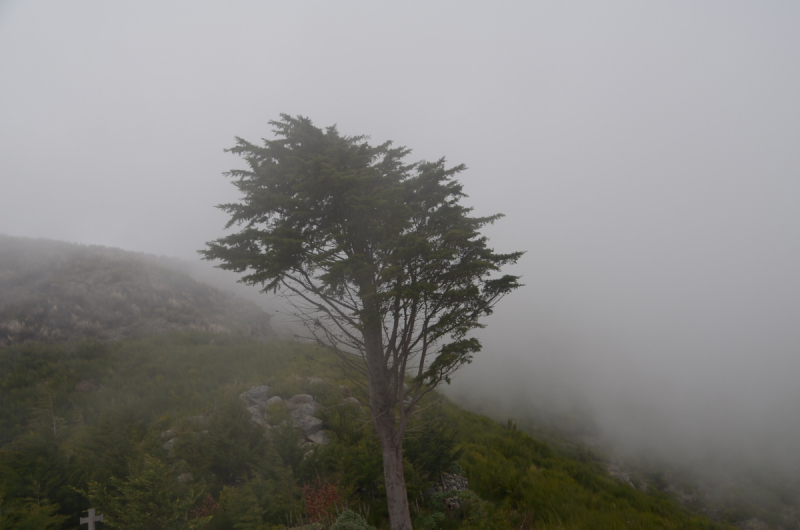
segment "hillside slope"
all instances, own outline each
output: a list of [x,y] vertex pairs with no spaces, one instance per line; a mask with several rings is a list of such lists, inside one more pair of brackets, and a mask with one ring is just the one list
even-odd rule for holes
[[144,254],[97,246],[87,246],[54,241],[12,237],[0,235],[0,347],[32,340],[48,342],[77,340],[86,338],[117,339],[175,331],[205,330],[220,333],[236,333],[262,341],[273,334],[268,315],[254,304],[195,281],[172,260]]
[[[10,518],[29,522],[34,511],[51,515],[37,528],[78,529],[78,517],[92,504],[107,516],[133,517],[146,510],[153,494],[169,500],[182,521],[209,514],[208,530],[277,530],[318,521],[304,530],[320,530],[330,524],[344,504],[358,511],[375,527],[388,528],[379,442],[367,414],[351,400],[365,397],[331,366],[331,358],[312,346],[288,342],[257,343],[241,337],[195,332],[124,341],[53,344],[28,343],[0,349],[0,528]],[[504,426],[455,406],[433,393],[415,415],[404,443],[405,470],[415,527],[428,530],[487,529],[691,529],[722,530],[730,527],[687,512],[655,488],[642,491],[614,478],[594,458],[571,459],[509,425]],[[328,442],[310,446],[289,404],[301,395],[322,421]],[[441,496],[430,495],[430,487],[445,471],[466,478],[469,490],[458,492],[459,504],[443,504]],[[241,398],[256,391],[268,399],[258,422]]]
[[[211,515],[208,530],[263,530],[295,527],[316,518],[328,523],[342,504],[356,505],[372,526],[387,528],[380,448],[370,419],[357,402],[367,398],[336,370],[324,352],[306,344],[272,341],[268,316],[254,305],[194,281],[167,259],[106,248],[0,236],[0,528],[79,529],[78,518],[92,504],[110,516],[134,514],[136,495],[156,492],[182,508],[181,520]],[[618,481],[595,455],[585,451],[572,457],[515,429],[454,406],[440,395],[432,394],[415,415],[404,444],[407,480],[416,528],[448,530],[459,528],[655,528],[720,529],[729,527],[688,512],[652,484]],[[448,506],[425,494],[444,472],[460,474],[470,485],[458,504]],[[246,406],[240,397],[256,389],[259,398]],[[133,491],[145,481],[148,491]]]
[[462,392],[449,393],[449,397],[457,404],[467,409],[497,420],[513,419],[521,430],[540,440],[546,441],[563,453],[580,459],[588,455],[601,455],[608,473],[636,487],[646,486],[666,493],[690,510],[730,524],[743,530],[800,530],[800,477],[789,473],[779,474],[771,467],[761,468],[744,454],[736,461],[715,459],[713,454],[707,455],[704,462],[668,459],[646,452],[625,452],[602,435],[602,431],[589,410],[576,406],[568,413],[554,414],[543,400],[534,405],[522,399],[512,400],[486,398],[486,394]]

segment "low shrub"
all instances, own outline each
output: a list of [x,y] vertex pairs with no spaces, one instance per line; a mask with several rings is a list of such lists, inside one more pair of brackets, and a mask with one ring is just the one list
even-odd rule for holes
[[363,517],[349,509],[342,512],[331,527],[330,530],[374,530],[374,528],[369,526]]

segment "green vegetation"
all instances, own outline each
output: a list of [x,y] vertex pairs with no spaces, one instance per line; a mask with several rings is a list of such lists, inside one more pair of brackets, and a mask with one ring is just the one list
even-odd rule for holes
[[717,520],[747,528],[765,528],[789,530],[800,530],[800,477],[789,478],[776,475],[772,466],[759,466],[754,456],[743,457],[738,466],[731,466],[729,461],[714,462],[712,454],[701,462],[694,463],[670,461],[644,453],[624,456],[603,443],[587,446],[584,439],[598,436],[599,430],[592,420],[592,415],[579,408],[571,409],[568,414],[554,414],[544,406],[525,408],[476,401],[464,394],[454,397],[454,401],[467,408],[499,421],[513,415],[516,421],[508,423],[538,440],[546,442],[562,454],[579,461],[601,460],[607,463],[613,461],[617,472],[624,470],[625,478],[638,488],[643,487],[665,493],[692,512],[707,514]]
[[[156,491],[161,512],[148,515],[151,525],[132,528],[188,528],[201,523],[211,530],[328,526],[348,507],[375,528],[388,528],[380,446],[368,414],[355,404],[342,404],[340,375],[323,365],[327,354],[307,345],[285,342],[261,344],[243,338],[199,332],[122,342],[45,344],[31,343],[0,349],[0,528],[79,528],[78,519],[92,505],[121,528],[142,516]],[[407,434],[405,472],[416,528],[656,528],[719,529],[727,527],[688,513],[653,487],[649,495],[609,477],[597,461],[571,459],[516,429],[463,410],[434,394],[421,403]],[[324,410],[321,416],[332,433],[333,442],[310,451],[298,446],[298,431],[280,423],[280,414],[272,414],[271,441],[252,422],[238,395],[252,385],[270,384],[272,393],[287,397],[303,392],[313,394]],[[457,509],[448,508],[443,494],[426,497],[423,493],[441,471],[460,471],[471,483]],[[309,383],[310,377],[320,377],[330,384]]]
[[345,510],[336,520],[331,526],[331,530],[369,530],[371,529],[362,516],[350,510]]
[[[113,476],[108,487],[96,482],[90,482],[88,496],[92,503],[104,516],[104,521],[107,526],[123,530],[133,530],[169,528],[179,527],[187,519],[187,515],[193,508],[199,496],[200,488],[182,487],[171,469],[157,458],[146,456],[140,462],[134,461],[129,476],[125,481]],[[208,522],[208,517],[198,517],[186,521],[185,528],[200,528]]]

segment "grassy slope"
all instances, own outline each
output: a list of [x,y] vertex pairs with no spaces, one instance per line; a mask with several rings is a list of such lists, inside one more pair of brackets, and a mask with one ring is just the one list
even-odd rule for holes
[[[193,483],[222,501],[222,509],[212,521],[211,528],[266,528],[294,521],[303,509],[302,485],[324,480],[337,483],[343,501],[371,507],[369,519],[374,526],[386,527],[380,483],[380,455],[370,422],[351,408],[339,406],[338,385],[347,382],[318,362],[325,357],[314,348],[295,343],[258,343],[233,336],[197,332],[110,343],[27,344],[0,349],[0,497],[4,507],[22,506],[33,499],[57,504],[68,518],[61,528],[78,528],[77,517],[89,504],[82,492],[90,481],[106,484],[113,475],[124,479],[145,455],[155,456],[177,473],[190,471]],[[420,492],[430,485],[431,469],[448,458],[434,453],[452,440],[471,487],[484,501],[482,509],[460,521],[451,519],[439,522],[441,528],[727,528],[686,512],[660,492],[646,494],[610,478],[595,461],[570,459],[523,433],[457,407],[438,396],[426,405],[407,442],[409,493],[420,525],[431,512]],[[236,396],[255,384],[271,384],[274,393],[287,397],[300,392],[312,392],[325,407],[324,417],[336,441],[304,459],[293,430],[276,430],[270,445],[251,424]],[[162,432],[169,428],[178,434],[175,457],[163,449]],[[320,375],[332,385],[311,385],[306,378]],[[236,515],[245,511],[256,516],[249,522]],[[186,418],[203,415],[200,427]],[[434,432],[431,425],[448,427]]]
[[754,465],[747,466],[740,462],[733,466],[728,462],[700,467],[673,461],[669,461],[646,454],[632,455],[621,455],[610,446],[597,443],[587,446],[586,440],[598,441],[598,429],[588,412],[577,409],[561,415],[547,415],[546,407],[534,408],[513,407],[482,402],[466,395],[457,395],[453,399],[462,406],[494,419],[513,418],[521,430],[540,440],[546,441],[561,453],[576,459],[598,458],[623,471],[634,484],[666,492],[694,512],[707,514],[715,519],[744,526],[755,518],[760,522],[750,526],[766,525],[770,528],[788,530],[800,528],[800,477],[775,476],[774,471],[761,469]]

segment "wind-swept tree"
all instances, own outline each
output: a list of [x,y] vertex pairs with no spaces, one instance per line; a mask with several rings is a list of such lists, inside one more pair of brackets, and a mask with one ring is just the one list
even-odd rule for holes
[[470,333],[505,294],[520,286],[516,276],[498,274],[503,265],[515,263],[523,253],[496,254],[479,231],[502,216],[470,217],[471,208],[459,204],[465,194],[454,176],[466,168],[462,165],[446,169],[444,161],[405,163],[409,150],[392,144],[370,145],[366,136],[342,137],[334,126],[319,130],[308,118],[282,115],[281,120],[271,122],[276,138],[257,146],[240,138],[230,151],[243,157],[249,168],[227,172],[243,195],[240,201],[218,206],[231,216],[226,228],[239,225],[240,231],[209,243],[201,253],[207,259],[220,261],[223,269],[246,273],[241,281],[283,294],[292,302],[310,337],[337,354],[351,375],[361,375],[366,381],[372,419],[381,444],[390,523],[393,530],[411,530],[403,468],[402,441],[411,414],[419,400],[469,360],[482,346]]

